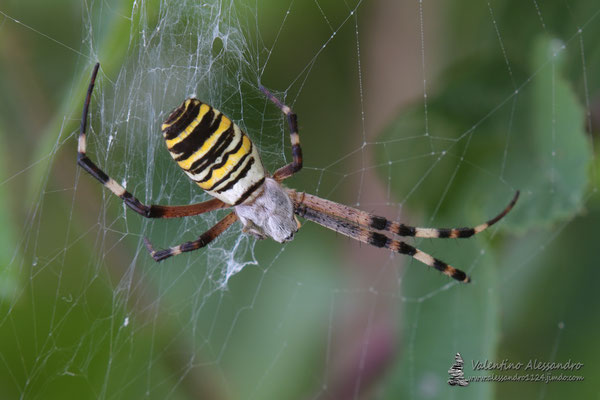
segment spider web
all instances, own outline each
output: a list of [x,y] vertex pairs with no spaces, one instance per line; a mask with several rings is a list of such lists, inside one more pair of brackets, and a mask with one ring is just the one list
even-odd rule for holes
[[[13,60],[4,67],[7,76],[23,76],[27,60],[14,50],[22,40],[53,47],[48,63],[59,69],[61,56],[69,60],[76,78],[65,75],[53,112],[57,115],[28,119],[18,109],[30,103],[5,80],[0,129],[9,138],[13,131],[26,131],[12,154],[4,150],[0,190],[2,241],[0,348],[1,391],[9,398],[201,398],[216,399],[309,398],[313,399],[499,397],[563,398],[566,393],[595,393],[588,381],[544,384],[474,384],[464,389],[447,386],[447,371],[459,351],[465,360],[465,375],[476,375],[470,360],[565,361],[584,362],[580,375],[591,378],[598,369],[597,335],[600,322],[587,314],[597,306],[593,219],[598,217],[598,164],[594,155],[600,82],[593,72],[599,70],[600,7],[590,0],[549,5],[538,2],[471,2],[467,5],[361,0],[258,2],[227,1],[90,2],[63,8],[80,7],[80,31],[63,34],[15,7],[0,10],[0,27]],[[499,212],[519,188],[522,196],[515,210],[491,230],[466,241],[414,240],[409,243],[470,273],[475,283],[461,286],[410,258],[362,245],[306,221],[293,242],[254,241],[236,224],[206,248],[155,264],[142,244],[145,236],[159,249],[192,240],[226,215],[226,210],[178,220],[143,220],[74,165],[79,116],[92,65],[99,60],[101,68],[92,100],[87,155],[145,204],[189,204],[209,199],[172,162],[159,131],[160,122],[186,97],[196,96],[225,113],[247,132],[258,148],[270,172],[290,161],[289,136],[282,114],[257,90],[260,82],[298,113],[305,168],[286,185],[415,226],[475,226]],[[25,202],[14,194],[28,191]],[[32,100],[34,110],[45,110]]]

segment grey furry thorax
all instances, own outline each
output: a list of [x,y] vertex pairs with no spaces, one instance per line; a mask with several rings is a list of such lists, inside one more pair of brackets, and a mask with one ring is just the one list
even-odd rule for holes
[[262,239],[269,237],[278,242],[283,242],[291,240],[298,229],[298,225],[294,216],[294,206],[290,198],[279,183],[271,178],[266,178],[262,189],[262,193],[249,204],[242,204],[235,206],[235,211],[240,220],[243,225],[243,231],[256,237]]

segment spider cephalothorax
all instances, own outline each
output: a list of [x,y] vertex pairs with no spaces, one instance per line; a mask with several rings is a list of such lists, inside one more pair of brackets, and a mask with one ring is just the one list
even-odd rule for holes
[[264,168],[257,149],[247,135],[227,117],[209,105],[193,98],[187,99],[169,115],[162,126],[163,136],[171,156],[190,178],[214,198],[208,201],[191,205],[175,206],[145,205],[95,165],[86,155],[86,130],[88,109],[99,65],[95,65],[84,105],[78,147],[78,164],[124,201],[128,207],[147,218],[168,218],[192,216],[223,208],[233,207],[233,211],[197,239],[163,250],[155,250],[146,238],[146,246],[154,260],[160,261],[172,256],[204,247],[227,229],[238,218],[243,225],[243,231],[261,239],[268,237],[280,242],[290,241],[300,226],[297,215],[364,243],[410,256],[461,282],[469,282],[470,278],[465,273],[394,237],[455,238],[466,238],[485,230],[505,216],[515,204],[519,195],[518,190],[511,202],[500,214],[486,222],[471,228],[422,228],[409,226],[312,195],[283,187],[280,183],[302,168],[302,153],[299,140],[296,114],[264,88],[260,87],[266,97],[276,105],[286,117],[289,124],[293,161],[268,176]]
[[247,204],[243,203],[234,207],[236,214],[244,226],[243,231],[261,239],[267,238],[271,238],[280,243],[291,240],[299,228],[299,224],[295,218],[294,213],[294,205],[289,197],[278,182],[271,178],[266,178],[263,185],[261,193],[251,202]]

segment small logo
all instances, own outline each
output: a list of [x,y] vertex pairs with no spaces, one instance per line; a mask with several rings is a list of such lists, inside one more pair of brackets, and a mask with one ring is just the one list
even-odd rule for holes
[[455,360],[453,364],[448,371],[448,373],[450,376],[448,380],[448,384],[452,386],[468,386],[469,382],[464,378],[463,368],[464,362],[459,352],[455,354],[454,360]]

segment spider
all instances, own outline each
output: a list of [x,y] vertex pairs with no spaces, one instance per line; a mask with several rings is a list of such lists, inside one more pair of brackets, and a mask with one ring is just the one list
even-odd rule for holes
[[260,239],[269,237],[280,243],[292,240],[300,225],[297,215],[361,242],[410,256],[460,282],[470,282],[470,278],[462,271],[402,241],[390,237],[380,231],[399,236],[429,238],[466,238],[483,231],[503,218],[514,207],[519,195],[519,190],[505,209],[495,217],[475,227],[459,228],[423,228],[410,226],[305,193],[285,187],[280,183],[302,169],[302,152],[299,139],[297,117],[290,108],[282,103],[264,87],[259,87],[265,96],[278,107],[285,116],[289,125],[293,160],[270,175],[264,168],[257,149],[246,134],[232,121],[216,109],[194,98],[187,99],[168,116],[161,128],[169,153],[187,175],[213,198],[202,203],[175,206],[145,205],[99,168],[86,154],[86,130],[89,105],[99,67],[98,62],[93,70],[83,108],[78,145],[78,164],[124,202],[129,208],[146,218],[171,218],[193,216],[231,206],[234,210],[195,240],[162,250],[155,250],[147,238],[143,240],[150,254],[157,262],[182,253],[196,250],[205,247],[239,219],[243,226],[243,231]]

